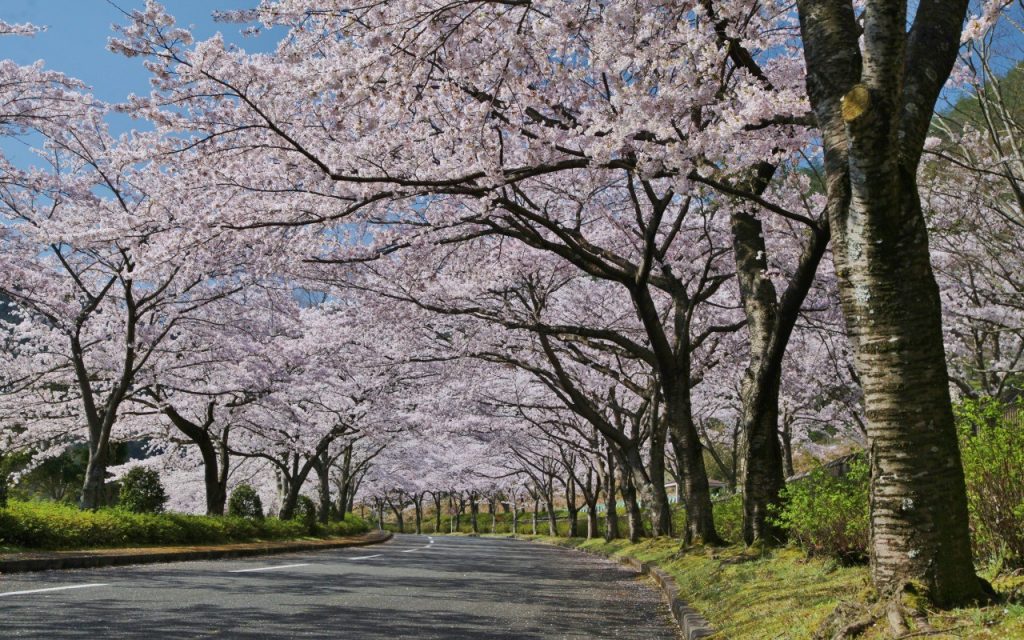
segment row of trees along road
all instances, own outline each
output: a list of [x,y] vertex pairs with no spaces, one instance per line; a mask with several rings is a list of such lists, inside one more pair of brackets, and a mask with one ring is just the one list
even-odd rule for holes
[[[395,1],[355,7],[337,0],[265,0],[258,9],[220,13],[221,20],[284,35],[272,53],[251,54],[217,36],[200,42],[152,0],[126,18],[108,47],[116,54],[144,59],[153,91],[110,106],[89,95],[81,83],[40,66],[0,65],[3,133],[33,141],[33,163],[3,163],[0,289],[9,300],[3,404],[5,449],[31,452],[35,465],[83,442],[89,450],[80,503],[90,509],[103,504],[113,441],[147,441],[181,505],[220,514],[233,484],[258,481],[288,518],[303,491],[315,491],[323,517],[352,510],[357,498],[401,520],[410,504],[420,531],[425,507],[467,501],[475,523],[481,503],[545,506],[554,530],[555,494],[567,495],[571,522],[585,502],[588,534],[597,535],[598,501],[607,505],[606,536],[618,532],[617,495],[624,497],[629,537],[643,536],[645,513],[654,535],[679,535],[684,544],[723,542],[713,517],[710,473],[743,495],[743,541],[776,544],[785,536],[770,517],[795,460],[857,442],[871,454],[871,573],[883,594],[916,581],[943,607],[984,597],[971,557],[967,502],[950,394],[1013,397],[1022,365],[1019,104],[997,42],[1019,6],[992,0],[971,12],[967,0],[782,2],[625,0],[605,3]],[[665,484],[675,479],[687,518],[674,532]],[[140,132],[114,136],[105,123],[115,110],[138,120]],[[5,35],[32,36],[35,26],[2,24]]]

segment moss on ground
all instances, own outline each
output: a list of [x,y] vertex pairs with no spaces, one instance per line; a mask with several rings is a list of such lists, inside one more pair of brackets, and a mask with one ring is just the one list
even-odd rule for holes
[[[655,564],[672,574],[679,586],[681,596],[693,607],[702,612],[718,632],[715,637],[734,640],[805,640],[813,637],[815,631],[841,601],[868,601],[872,593],[868,568],[863,566],[846,567],[828,559],[809,558],[801,551],[791,548],[762,551],[741,546],[719,548],[693,547],[680,554],[678,540],[666,538],[646,540],[634,545],[625,540],[612,541],[523,536],[536,541],[589,550],[615,557],[630,557]],[[966,638],[999,640],[1024,639],[1024,604],[1005,603],[986,607],[929,612],[929,621],[936,632],[912,636],[941,640]],[[998,577],[992,583],[1001,594],[1018,594],[1009,599],[1020,603],[1024,594],[1024,577]],[[861,637],[867,640],[879,640],[891,638],[884,621],[867,630]]]

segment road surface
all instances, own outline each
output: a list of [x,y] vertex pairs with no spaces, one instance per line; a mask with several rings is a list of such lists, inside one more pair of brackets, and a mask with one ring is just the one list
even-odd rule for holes
[[0,576],[0,638],[147,638],[316,638],[353,639],[431,638],[449,640],[532,640],[569,638],[676,639],[660,593],[619,565],[586,555],[514,540],[404,535],[382,545],[232,560],[202,561]]

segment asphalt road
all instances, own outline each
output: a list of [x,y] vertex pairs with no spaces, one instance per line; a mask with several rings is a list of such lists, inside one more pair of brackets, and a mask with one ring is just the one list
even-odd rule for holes
[[255,558],[148,565],[0,576],[0,638],[147,638],[309,638],[360,639],[429,638],[460,640],[591,638],[676,639],[666,606],[655,589],[619,565],[586,555],[514,540],[404,535],[382,545]]

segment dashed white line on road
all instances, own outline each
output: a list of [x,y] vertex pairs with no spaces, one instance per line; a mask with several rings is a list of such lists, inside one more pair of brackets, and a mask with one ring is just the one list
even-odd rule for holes
[[363,556],[350,558],[350,560],[360,560],[373,558],[380,557],[381,554],[374,554],[376,555]]
[[425,547],[418,547],[420,548],[415,548],[403,550],[400,552],[407,553],[421,550],[427,548]]
[[281,565],[273,566],[256,568],[233,570],[229,572],[233,573],[254,572],[275,570],[305,566],[309,566],[309,563],[301,563],[297,564]]
[[0,593],[0,597],[40,593],[87,588],[96,587],[107,586],[107,583],[89,583],[91,584],[73,585],[69,586],[48,588]]

